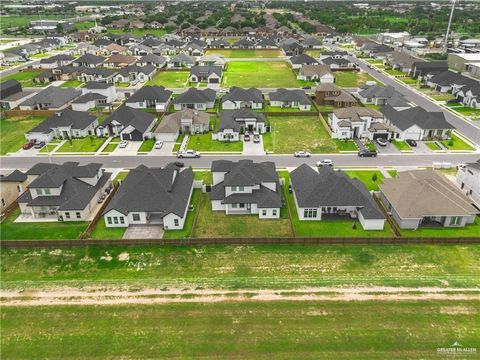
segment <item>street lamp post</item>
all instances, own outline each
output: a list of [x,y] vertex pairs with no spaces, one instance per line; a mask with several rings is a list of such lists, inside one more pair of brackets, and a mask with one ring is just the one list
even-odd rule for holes
[[446,53],[447,53],[448,45],[448,39],[451,26],[455,5],[459,0],[450,0],[451,4],[452,2],[452,6],[451,10],[448,24],[445,38],[444,51]]

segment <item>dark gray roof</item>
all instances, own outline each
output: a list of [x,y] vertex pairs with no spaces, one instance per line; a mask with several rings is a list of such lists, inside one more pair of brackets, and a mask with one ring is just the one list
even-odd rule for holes
[[349,60],[342,58],[337,58],[330,57],[322,59],[322,62],[327,65],[335,64],[339,66],[343,66],[348,65],[349,61]]
[[405,130],[414,125],[416,125],[422,129],[430,130],[433,129],[455,129],[455,127],[446,120],[443,112],[429,112],[421,107],[415,107],[398,111],[394,109],[389,105],[386,105],[380,110],[391,123],[401,130]]
[[188,90],[178,96],[175,100],[175,104],[185,104],[204,103],[213,102],[216,97],[216,92],[212,89],[208,89],[200,90],[196,88],[189,88]]
[[117,121],[125,127],[130,126],[134,127],[138,131],[143,134],[150,126],[154,121],[155,117],[148,113],[126,106],[122,106],[115,111],[107,117],[100,127],[104,127],[108,125],[113,121]]
[[57,188],[63,186],[59,195],[39,196],[32,198],[29,190],[25,192],[18,199],[18,203],[26,203],[30,206],[58,206],[60,210],[83,210],[92,200],[95,195],[110,179],[111,173],[104,172],[94,187],[80,179],[85,178],[91,178],[96,176],[102,165],[93,163],[82,166],[75,162],[68,162],[60,165],[56,164],[37,164],[28,171],[26,175],[38,175],[27,188]]
[[429,81],[435,84],[443,86],[460,85],[474,86],[478,86],[479,82],[478,80],[475,80],[454,72],[450,71],[443,71],[432,76]]
[[245,119],[250,119],[248,120],[254,119],[258,122],[265,122],[265,118],[264,115],[258,112],[254,112],[244,108],[241,109],[229,111],[222,112],[221,120],[219,126],[219,131],[222,131],[226,129],[232,129],[238,133],[241,129],[241,128],[245,129]]
[[107,89],[115,85],[111,83],[110,83],[95,81],[89,81],[91,82],[87,82],[83,87],[83,88],[88,89]]
[[83,55],[79,58],[74,60],[73,63],[77,63],[79,64],[84,63],[97,65],[104,62],[105,58],[100,56],[95,55],[88,53]]
[[49,133],[53,128],[62,127],[70,127],[73,129],[83,130],[92,124],[97,118],[96,116],[92,116],[85,112],[71,110],[69,109],[65,109],[51,116],[45,120],[37,126],[30,130],[28,133]]
[[269,95],[270,100],[277,101],[298,101],[300,104],[305,105],[311,104],[311,100],[308,96],[304,91],[300,89],[294,90],[290,90],[279,88],[276,92],[271,92]]
[[138,63],[146,63],[161,64],[166,62],[166,58],[165,57],[153,54],[147,54],[149,55],[142,56],[138,61]]
[[98,75],[104,77],[109,77],[117,73],[117,70],[99,67],[100,68],[84,68],[81,72],[82,74],[93,75]]
[[195,75],[199,77],[207,77],[214,73],[221,77],[222,75],[223,69],[222,71],[222,66],[208,65],[204,65],[206,66],[193,66],[190,73],[191,75]]
[[479,171],[480,171],[480,159],[475,162],[471,162],[466,164],[468,168],[475,169]]
[[255,88],[244,89],[234,86],[229,89],[231,90],[223,96],[221,101],[222,103],[229,100],[234,102],[237,101],[251,101],[255,103],[263,103],[263,96],[261,91]]
[[166,89],[162,86],[156,86],[158,85],[150,86],[148,85],[141,88],[128,98],[126,102],[129,103],[141,102],[147,100],[155,100],[163,103],[168,101],[172,95],[172,91]]
[[407,101],[403,97],[403,95],[398,92],[394,87],[389,85],[383,87],[376,85],[364,86],[358,93],[361,96],[368,99],[379,98],[387,99],[387,103],[393,107],[401,107],[408,106]]
[[213,40],[210,44],[210,47],[215,48],[213,47],[218,47],[223,46],[228,47],[231,45],[228,42],[223,39],[215,39],[217,40]]
[[27,180],[27,175],[17,169],[15,170],[9,174],[4,176],[0,176],[0,182],[22,182],[26,180]]
[[81,95],[81,91],[71,88],[62,88],[53,86],[49,86],[35,95],[29,98],[19,106],[33,106],[40,103],[43,104],[48,104],[48,108],[58,108],[73,100]]
[[318,63],[318,61],[312,57],[304,53],[302,54],[293,56],[290,58],[290,62],[293,64],[313,64]]
[[196,62],[196,58],[188,55],[184,53],[180,53],[173,58],[172,58],[170,62],[177,62],[191,64],[195,64]]
[[122,183],[114,197],[105,210],[104,214],[114,209],[126,215],[130,212],[153,212],[160,213],[162,217],[170,213],[183,217],[189,202],[189,197],[193,186],[194,176],[193,172],[189,167],[182,170],[172,163],[163,168],[151,168],[141,165],[130,171],[127,177]]
[[142,73],[148,75],[155,71],[156,71],[156,67],[151,64],[149,64],[144,66],[132,65],[127,66],[121,69],[118,73],[122,75],[123,76],[127,76],[131,73]]
[[58,61],[73,61],[75,58],[72,56],[65,54],[59,54],[46,58],[42,58],[40,61],[41,64],[50,64],[54,63]]
[[363,183],[356,179],[351,179],[341,170],[336,171],[329,167],[323,167],[317,172],[306,164],[303,164],[290,173],[291,183],[299,208],[310,208],[331,207],[352,206],[361,207],[360,211],[365,219],[384,219],[384,216]]
[[89,92],[79,97],[72,102],[72,104],[82,104],[87,103],[94,100],[98,100],[107,99],[107,97],[101,94],[95,93],[93,92]]

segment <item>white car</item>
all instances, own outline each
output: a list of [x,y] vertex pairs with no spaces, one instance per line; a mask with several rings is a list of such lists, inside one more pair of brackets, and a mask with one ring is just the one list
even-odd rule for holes
[[119,148],[126,148],[128,144],[128,141],[124,140],[119,143]]
[[154,148],[157,149],[161,149],[163,145],[163,141],[156,141],[154,145]]
[[200,153],[194,150],[183,150],[185,151],[180,151],[177,153],[177,157],[180,158],[198,158],[200,157]]
[[329,166],[333,167],[334,163],[333,165],[333,160],[328,159],[324,159],[324,160],[319,161],[316,163],[317,167]]
[[298,157],[299,158],[303,157],[307,157],[307,158],[311,156],[312,155],[308,152],[302,151],[297,151],[294,153],[294,157]]

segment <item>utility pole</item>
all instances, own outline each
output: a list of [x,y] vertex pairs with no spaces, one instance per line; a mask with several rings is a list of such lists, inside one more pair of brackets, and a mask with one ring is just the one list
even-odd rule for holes
[[452,4],[448,25],[446,33],[445,40],[444,50],[445,54],[447,53],[448,45],[448,39],[451,26],[455,5],[459,0],[450,0],[450,1]]

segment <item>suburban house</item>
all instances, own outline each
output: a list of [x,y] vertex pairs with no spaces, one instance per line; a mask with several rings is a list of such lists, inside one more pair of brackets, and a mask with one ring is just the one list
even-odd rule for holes
[[184,53],[179,53],[179,54],[170,59],[167,63],[167,68],[190,68],[196,64],[196,58],[188,55]]
[[343,139],[352,139],[359,138],[374,139],[378,137],[389,139],[391,135],[387,128],[383,123],[383,115],[378,111],[369,108],[353,106],[355,107],[350,107],[337,109],[328,115],[328,123],[332,131],[332,138]]
[[263,96],[261,91],[257,89],[253,88],[245,89],[234,86],[229,89],[229,91],[221,98],[222,109],[226,110],[230,110],[244,108],[259,109],[263,109]]
[[128,52],[129,54],[137,56],[143,56],[154,53],[153,52],[153,50],[151,47],[144,44],[135,44],[131,46],[130,45]]
[[386,124],[387,124],[393,127],[395,132],[395,138],[403,140],[417,140],[440,139],[449,139],[451,131],[455,129],[445,118],[444,112],[429,112],[421,107],[414,107],[397,111],[391,105],[386,105],[379,111],[384,115]]
[[320,59],[321,61],[328,58],[337,59],[346,59],[348,58],[348,54],[347,51],[322,51],[320,55]]
[[69,64],[75,59],[73,56],[65,54],[58,54],[53,56],[45,58],[40,59],[40,63],[39,67],[45,69],[50,69],[68,65]]
[[335,170],[330,167],[321,167],[318,171],[314,169],[306,164],[302,164],[290,173],[292,191],[298,215],[299,221],[319,221],[331,219],[345,218],[358,219],[364,230],[383,230],[385,221],[385,217],[366,187],[362,182],[357,179],[351,179],[346,173],[341,170]]
[[386,178],[380,186],[381,200],[401,229],[415,229],[423,227],[461,227],[474,222],[479,210],[472,205],[470,200],[462,191],[443,175],[433,169],[399,172],[395,178]]
[[149,113],[126,106],[122,106],[116,110],[105,119],[103,123],[96,128],[96,132],[97,136],[120,136],[122,140],[143,141],[151,137],[151,132],[156,123],[155,121],[155,117]]
[[465,195],[470,199],[480,208],[480,160],[475,161],[477,162],[466,163],[465,166],[460,166],[457,173],[456,178],[456,182]]
[[413,63],[412,68],[410,72],[410,76],[416,79],[418,78],[422,79],[428,75],[428,74],[435,73],[443,72],[448,70],[448,65],[446,61],[430,62],[421,61],[417,61]]
[[315,81],[322,83],[335,83],[335,78],[329,67],[330,66],[318,64],[313,65],[303,65],[301,68],[297,77],[298,80]]
[[397,110],[401,110],[409,108],[410,106],[403,96],[394,87],[390,85],[382,87],[377,85],[366,85],[358,90],[357,96],[359,100],[362,104],[385,105],[389,105]]
[[289,90],[280,88],[276,91],[269,93],[270,107],[291,108],[297,108],[303,111],[310,111],[312,105],[310,97],[301,89],[295,90]]
[[457,101],[467,106],[471,107],[475,109],[480,109],[480,83],[472,85],[466,85],[461,87],[455,94]]
[[384,63],[392,68],[392,69],[400,71],[405,73],[409,73],[411,71],[412,67],[415,62],[422,62],[422,61],[412,56],[406,52],[394,51],[394,52],[387,54]]
[[115,101],[117,96],[116,91],[115,85],[111,83],[92,81],[91,82],[87,82],[84,86],[80,88],[83,94],[94,93],[103,95],[106,99],[106,102],[111,104]]
[[292,56],[301,54],[304,52],[304,48],[299,42],[294,39],[286,39],[280,44],[280,48],[281,48],[284,55],[287,56]]
[[103,214],[106,227],[127,227],[133,225],[153,225],[162,226],[164,230],[176,230],[183,229],[187,215],[194,185],[194,174],[190,168],[181,168],[171,162],[163,168],[151,168],[141,165],[131,170],[108,205]]
[[88,92],[74,100],[71,104],[72,110],[85,112],[95,108],[103,108],[108,107],[112,104],[107,102],[107,97],[101,94],[94,92]]
[[27,179],[27,175],[22,172],[18,170],[14,170],[7,175],[0,175],[0,187],[1,209],[0,213],[3,215],[5,209],[7,209],[10,205],[16,201],[20,194],[24,192],[28,183]]
[[24,134],[28,141],[43,142],[47,143],[51,141],[55,138],[69,139],[74,138],[80,138],[95,134],[95,129],[98,124],[98,120],[97,117],[84,112],[65,109],[51,116],[32,129]]
[[305,49],[320,49],[322,48],[322,44],[321,43],[317,38],[313,37],[307,37],[302,43]]
[[210,114],[201,111],[190,109],[185,109],[164,116],[153,132],[153,134],[158,141],[162,141],[171,142],[176,141],[180,133],[187,134],[199,134],[208,132],[210,128]]
[[151,86],[148,85],[141,88],[128,98],[126,102],[126,105],[132,108],[141,109],[155,109],[158,111],[167,111],[169,105],[172,98],[172,91],[166,89],[162,86],[155,85]]
[[104,61],[103,66],[108,67],[125,67],[133,64],[137,62],[137,57],[120,54],[113,54],[108,58]]
[[23,102],[19,106],[21,110],[61,110],[69,106],[73,100],[81,95],[81,90],[77,90],[72,88],[62,88],[53,86],[49,86],[36,94],[30,97]]
[[111,173],[103,171],[102,164],[92,163],[82,166],[75,162],[67,162],[63,164],[38,163],[26,172],[28,184],[27,190],[18,198],[21,216],[24,220],[67,221],[91,221],[100,207],[101,197],[112,189]]
[[174,110],[181,110],[187,108],[199,110],[205,110],[210,108],[214,108],[215,104],[216,96],[216,92],[212,89],[209,88],[201,90],[196,88],[190,88],[178,96],[174,101]]
[[455,93],[459,90],[464,86],[474,85],[478,85],[480,81],[475,80],[452,71],[443,71],[445,72],[435,73],[430,76],[427,76],[426,83],[428,86],[442,93],[451,92]]
[[106,82],[110,83],[114,81],[114,77],[117,73],[117,70],[113,69],[101,68],[84,68],[79,72],[77,76],[77,80],[84,82],[95,81],[99,81]]
[[227,62],[227,61],[224,56],[218,55],[213,54],[211,55],[205,55],[201,57],[198,61],[199,65],[206,66],[213,65],[222,67],[222,69],[224,68]]
[[280,210],[282,206],[282,198],[279,179],[274,162],[267,162],[255,163],[251,160],[244,159],[237,162],[225,160],[216,160],[212,162],[211,169],[213,177],[213,185],[211,193],[212,207],[212,211],[224,211],[226,215],[244,214],[258,214],[260,219],[272,219],[280,217]]
[[266,130],[264,114],[258,112],[254,112],[244,108],[226,111],[222,113],[221,119],[217,134],[212,134],[212,138],[215,140],[224,141],[236,141],[240,140],[240,134],[244,132],[253,132],[264,133]]
[[312,57],[304,53],[290,57],[289,61],[291,64],[293,69],[299,69],[304,65],[313,65],[318,64],[318,61]]
[[193,66],[190,71],[189,81],[195,83],[206,83],[209,85],[213,85],[219,87],[221,82],[222,74],[223,71],[221,66],[207,65],[205,66]]
[[357,105],[357,101],[350,93],[345,90],[341,89],[333,84],[328,83],[326,84],[320,84],[316,87],[315,92],[315,102],[320,105],[331,105],[340,108],[356,106]]
[[210,48],[225,49],[230,47],[230,43],[223,39],[213,39],[208,46]]
[[330,69],[336,69],[334,70],[343,69],[350,69],[354,68],[352,62],[347,59],[343,58],[338,58],[328,57],[321,60],[322,64],[329,66]]
[[71,64],[76,67],[87,67],[94,68],[104,63],[105,59],[106,58],[88,53],[87,53],[78,58],[74,60],[73,60]]
[[16,80],[13,79],[0,83],[0,109],[5,110],[13,109],[20,105],[23,102],[34,95],[35,95],[35,91],[27,90],[23,90],[21,84]]
[[113,77],[115,82],[135,84],[139,82],[146,82],[152,80],[157,70],[156,66],[150,65],[143,66],[134,65],[130,65],[119,70],[117,74]]
[[137,65],[142,66],[152,65],[156,67],[157,68],[163,68],[168,60],[165,57],[154,54],[149,54],[144,56],[143,56],[137,61]]

